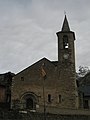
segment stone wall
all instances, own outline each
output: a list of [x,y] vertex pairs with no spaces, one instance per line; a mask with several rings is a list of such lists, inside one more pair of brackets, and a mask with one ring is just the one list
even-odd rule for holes
[[[0,120],[45,120],[44,118],[44,114],[42,113],[36,113],[28,112],[22,111],[25,113],[20,113],[17,111],[7,111],[9,112],[5,111],[4,112],[0,112]],[[70,115],[56,114],[48,114],[50,113],[46,114],[46,120],[86,120],[90,120],[90,115]]]

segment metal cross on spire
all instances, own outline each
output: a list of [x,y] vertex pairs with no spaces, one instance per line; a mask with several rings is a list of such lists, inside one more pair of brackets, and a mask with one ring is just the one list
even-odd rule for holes
[[66,15],[66,11],[64,9],[64,15]]

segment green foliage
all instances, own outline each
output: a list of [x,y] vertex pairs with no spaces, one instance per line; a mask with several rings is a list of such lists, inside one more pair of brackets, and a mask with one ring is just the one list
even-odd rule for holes
[[90,72],[90,71],[89,67],[83,66],[79,66],[79,71],[78,69],[79,73],[78,71],[78,76],[83,77],[88,73]]

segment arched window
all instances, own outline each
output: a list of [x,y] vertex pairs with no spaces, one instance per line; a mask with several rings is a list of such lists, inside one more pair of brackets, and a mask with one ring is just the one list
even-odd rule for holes
[[69,48],[68,37],[69,36],[65,35],[63,37],[63,47],[64,49],[68,49]]

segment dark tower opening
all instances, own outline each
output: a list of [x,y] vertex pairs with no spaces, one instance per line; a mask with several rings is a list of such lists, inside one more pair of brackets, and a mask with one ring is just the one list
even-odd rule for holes
[[69,36],[65,35],[63,37],[63,47],[64,49],[68,49],[69,48],[68,37]]

